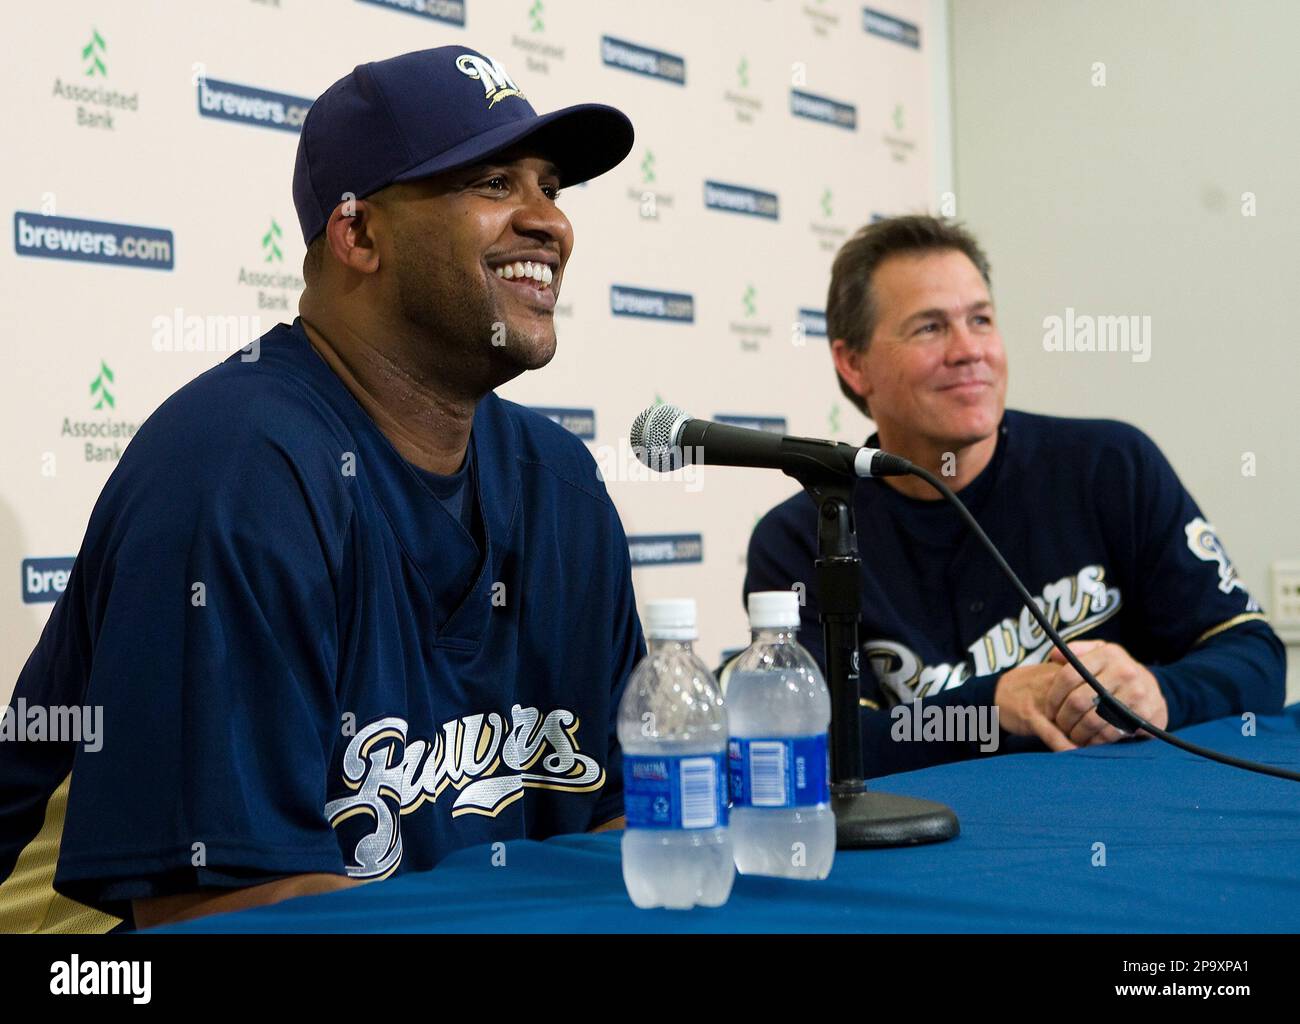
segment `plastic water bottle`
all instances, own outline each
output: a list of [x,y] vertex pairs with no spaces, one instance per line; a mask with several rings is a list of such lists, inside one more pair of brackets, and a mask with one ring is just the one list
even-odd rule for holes
[[729,676],[726,694],[730,732],[729,752],[732,838],[737,868],[742,874],[821,880],[830,873],[836,846],[835,818],[830,803],[828,734],[831,696],[813,657],[795,640],[800,618],[797,592],[789,591],[750,593],[748,606],[753,642],[740,656]]
[[623,753],[624,787],[627,828],[622,841],[623,875],[629,895],[636,907],[686,909],[699,905],[715,907],[727,902],[736,870],[728,827],[727,784],[727,719],[720,690],[709,669],[693,651],[692,642],[697,636],[694,599],[650,601],[647,608],[648,655],[631,674],[619,707],[618,734]]

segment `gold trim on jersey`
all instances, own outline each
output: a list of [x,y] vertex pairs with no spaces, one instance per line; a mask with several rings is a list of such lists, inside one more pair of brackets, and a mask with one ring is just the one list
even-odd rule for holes
[[120,919],[74,901],[56,892],[52,886],[59,856],[71,777],[71,772],[48,798],[43,827],[20,853],[9,876],[0,883],[0,933],[54,933],[71,934],[104,933],[119,925]]
[[1257,620],[1267,621],[1266,615],[1258,612],[1250,612],[1237,615],[1209,629],[1200,635],[1194,642],[1193,647],[1216,635],[1244,622]]

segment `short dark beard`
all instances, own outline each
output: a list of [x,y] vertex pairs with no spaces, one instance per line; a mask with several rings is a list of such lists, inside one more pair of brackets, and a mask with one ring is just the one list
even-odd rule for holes
[[417,327],[435,349],[425,354],[440,374],[450,374],[486,392],[527,371],[545,366],[553,358],[556,346],[553,332],[549,342],[536,342],[510,327],[481,276],[434,256],[426,243],[398,229],[393,239],[397,257],[397,289],[401,315],[405,321]]

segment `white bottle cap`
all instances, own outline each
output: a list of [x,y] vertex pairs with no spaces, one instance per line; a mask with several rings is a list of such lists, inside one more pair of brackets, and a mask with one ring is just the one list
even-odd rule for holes
[[753,592],[748,595],[748,611],[751,630],[778,628],[797,629],[800,624],[799,599],[798,593],[792,590],[785,591]]
[[646,606],[646,634],[651,639],[693,640],[698,638],[696,601],[692,598],[650,600]]

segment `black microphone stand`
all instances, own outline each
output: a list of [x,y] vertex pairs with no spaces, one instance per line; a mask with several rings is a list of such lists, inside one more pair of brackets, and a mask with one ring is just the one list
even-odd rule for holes
[[860,562],[854,522],[852,497],[855,480],[816,466],[805,466],[787,473],[799,482],[819,506],[817,574],[832,711],[830,742],[832,763],[831,801],[837,827],[837,849],[899,846],[944,841],[958,836],[960,826],[955,813],[943,803],[869,790],[863,777],[860,717]]

